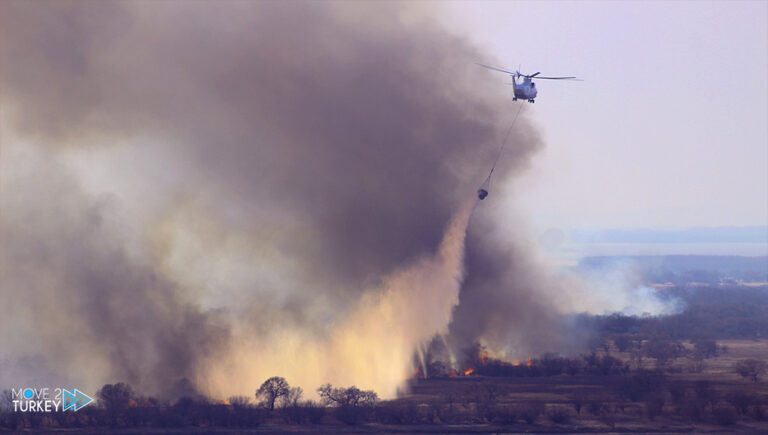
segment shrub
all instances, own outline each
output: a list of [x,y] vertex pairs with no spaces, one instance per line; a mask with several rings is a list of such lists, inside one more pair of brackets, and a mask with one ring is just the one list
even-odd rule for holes
[[753,395],[747,393],[741,392],[736,392],[728,395],[727,400],[736,410],[740,414],[746,414],[750,406],[757,402],[757,398]]
[[523,420],[527,423],[530,424],[534,423],[539,416],[543,413],[543,406],[538,404],[534,404],[530,405],[527,405],[519,409],[518,413]]
[[507,406],[496,406],[495,409],[493,422],[501,424],[512,424],[516,422],[517,418],[517,411],[515,408]]
[[415,404],[409,402],[404,404],[387,403],[375,408],[375,412],[376,418],[379,422],[387,424],[413,424],[419,422],[420,416]]
[[736,411],[733,407],[727,406],[719,406],[713,409],[713,414],[715,421],[718,425],[727,426],[734,425],[737,420],[737,415]]
[[321,421],[325,414],[325,408],[314,403],[315,402],[307,401],[309,402],[297,403],[286,406],[283,410],[285,421],[290,424],[316,424]]
[[733,368],[736,373],[745,378],[751,379],[753,382],[757,383],[761,375],[768,369],[768,365],[765,361],[754,359],[743,359],[745,360],[740,360],[735,363]]
[[348,425],[356,425],[366,420],[369,415],[370,415],[372,408],[367,406],[350,406],[341,406],[334,409],[334,416],[342,422]]
[[664,401],[664,395],[657,393],[650,393],[645,396],[644,401],[644,406],[646,415],[650,420],[654,420],[655,417],[661,415],[663,411]]
[[765,408],[759,405],[755,405],[752,409],[752,417],[759,421],[766,421],[768,418],[768,413]]
[[567,409],[560,407],[555,407],[548,412],[547,416],[550,421],[556,424],[565,424],[569,422],[571,418],[571,416]]

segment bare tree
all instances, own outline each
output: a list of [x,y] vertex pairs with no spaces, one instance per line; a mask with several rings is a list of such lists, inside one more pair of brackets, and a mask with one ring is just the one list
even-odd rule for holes
[[659,338],[654,338],[645,343],[644,349],[646,356],[656,359],[656,365],[659,369],[665,367],[670,362],[683,355],[684,348],[680,342]]
[[134,395],[132,388],[126,383],[119,382],[115,384],[105,384],[97,393],[100,405],[105,408],[109,416],[113,426],[117,426],[119,417],[129,405]]
[[281,401],[282,407],[286,408],[289,407],[294,407],[298,406],[300,400],[303,394],[303,389],[300,387],[291,387],[286,395],[282,396]]
[[288,395],[290,391],[290,386],[284,378],[275,376],[268,379],[260,386],[255,395],[257,399],[261,398],[267,408],[271,410],[274,409],[275,403],[279,398]]
[[116,411],[127,408],[134,395],[132,388],[128,384],[121,382],[114,384],[106,384],[97,392],[97,396],[101,405],[105,407],[109,411]]
[[336,418],[347,424],[353,425],[364,419],[378,399],[377,394],[371,390],[363,391],[354,386],[347,388],[335,388],[328,384],[324,384],[317,390],[323,402],[326,406],[331,405],[335,406],[334,414]]
[[754,359],[746,359],[737,361],[734,365],[734,371],[742,377],[751,379],[754,383],[758,382],[758,378],[766,371],[767,365],[765,361]]
[[317,390],[324,404],[329,405],[357,407],[374,405],[378,399],[377,395],[374,391],[370,390],[363,391],[354,386],[347,388],[334,388],[329,384],[325,384]]
[[716,341],[711,339],[698,339],[696,340],[691,340],[693,347],[693,355],[702,359],[711,358],[717,357],[720,352]]

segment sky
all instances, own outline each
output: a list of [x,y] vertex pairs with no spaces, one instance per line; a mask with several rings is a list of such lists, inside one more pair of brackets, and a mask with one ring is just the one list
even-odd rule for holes
[[[546,148],[534,157],[530,170],[512,186],[515,198],[513,207],[527,215],[534,229],[657,228],[675,229],[702,226],[748,226],[768,224],[768,2],[754,1],[702,2],[452,2],[442,7],[443,21],[495,56],[479,61],[513,70],[521,64],[523,73],[541,71],[543,75],[576,75],[584,82],[538,81],[539,94],[535,104],[524,108],[541,130]],[[497,80],[499,92],[512,94],[507,75],[488,71],[488,80]],[[510,121],[517,103],[510,103]]]

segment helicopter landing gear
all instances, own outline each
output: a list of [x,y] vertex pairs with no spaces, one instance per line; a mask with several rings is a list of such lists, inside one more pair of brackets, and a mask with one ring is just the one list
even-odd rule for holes
[[534,99],[529,99],[528,102],[531,103],[535,103]]
[[519,99],[517,97],[513,97],[512,101],[516,101]]

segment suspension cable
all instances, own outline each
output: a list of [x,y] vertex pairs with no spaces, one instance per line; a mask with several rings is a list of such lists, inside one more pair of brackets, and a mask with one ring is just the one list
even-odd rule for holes
[[488,176],[482,186],[487,192],[489,190],[491,177],[499,160],[502,155],[507,142],[511,132],[525,104],[520,104],[518,110],[515,115],[500,146],[499,150],[488,175]]

